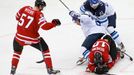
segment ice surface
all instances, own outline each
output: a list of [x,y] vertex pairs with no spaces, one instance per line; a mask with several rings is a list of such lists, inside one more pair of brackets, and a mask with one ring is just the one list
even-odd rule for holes
[[[86,64],[85,64],[81,66],[76,66],[76,62],[79,56],[80,48],[80,46],[83,40],[84,40],[84,36],[79,26],[75,25],[71,20],[71,18],[68,14],[68,10],[58,1],[60,0],[45,0],[48,6],[44,9],[43,13],[45,14],[47,20],[50,21],[54,18],[60,18],[62,25],[53,29],[49,31],[45,31],[41,30],[40,31],[41,36],[45,39],[49,46],[51,51],[51,54],[55,70],[56,69],[60,69],[62,73],[58,75],[93,75],[95,74],[90,74],[85,72]],[[0,32],[0,75],[9,75],[10,71],[11,60],[13,52],[13,49],[12,44],[16,29],[16,24],[15,15],[16,13],[19,9],[20,8],[25,5],[29,5],[33,6],[34,4],[34,0],[8,0],[4,1],[1,1],[0,6],[0,25],[1,23]],[[108,1],[112,4],[117,12],[118,17],[117,22],[117,29],[126,47],[127,53],[133,57],[134,57],[134,48],[133,44],[134,40],[133,41],[134,35],[133,36],[134,30],[134,10],[132,9],[134,6],[134,1],[132,0],[106,0]],[[47,74],[44,63],[40,64],[34,63],[37,61],[42,59],[41,53],[37,50],[31,47],[27,46],[25,46],[23,51],[17,71],[16,75],[47,75]],[[125,56],[125,58],[117,63],[109,72],[115,74],[120,75],[133,75],[134,73],[134,62],[131,62],[127,56]],[[79,6],[86,0],[63,0],[68,7],[73,10],[78,11]]]

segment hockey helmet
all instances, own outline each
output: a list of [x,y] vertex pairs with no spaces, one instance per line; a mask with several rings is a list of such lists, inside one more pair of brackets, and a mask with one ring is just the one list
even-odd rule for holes
[[99,4],[101,1],[99,0],[87,0],[92,8],[96,8]]
[[43,0],[36,0],[35,2],[35,6],[39,6],[38,7],[40,6],[45,7],[46,5],[45,1]]
[[102,53],[97,51],[97,52],[94,53],[94,64],[97,66],[104,64],[103,63]]

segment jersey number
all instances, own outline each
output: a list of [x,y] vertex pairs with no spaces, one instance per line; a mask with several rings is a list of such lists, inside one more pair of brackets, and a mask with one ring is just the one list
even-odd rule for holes
[[26,23],[25,28],[28,28],[32,22],[34,18],[30,16],[25,15],[27,14],[22,14],[21,18],[20,19],[21,22],[18,23],[18,25],[22,26],[23,25],[25,20],[23,19],[26,18],[29,20],[27,24]]
[[101,47],[105,47],[105,42],[96,42],[93,46],[93,47],[97,47],[100,43],[101,45]]

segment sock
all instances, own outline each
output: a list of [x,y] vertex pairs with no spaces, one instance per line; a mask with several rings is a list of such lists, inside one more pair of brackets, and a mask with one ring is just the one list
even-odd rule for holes
[[47,67],[48,68],[52,68],[52,62],[49,50],[45,50],[43,53],[44,57],[44,61]]
[[115,30],[116,29],[111,26],[110,25],[107,29],[107,30],[110,34],[113,39],[117,44],[118,45],[122,42],[118,32]]
[[14,52],[12,60],[12,67],[17,68],[18,63],[20,58],[21,52]]

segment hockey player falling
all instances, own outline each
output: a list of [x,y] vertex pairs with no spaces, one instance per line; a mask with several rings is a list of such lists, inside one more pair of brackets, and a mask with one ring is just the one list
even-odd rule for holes
[[70,11],[69,14],[72,18],[73,21],[78,25],[80,25],[82,30],[85,35],[86,38],[85,39],[83,43],[82,44],[81,48],[82,54],[82,58],[79,59],[77,63],[79,65],[83,63],[88,59],[89,59],[89,63],[87,68],[86,70],[90,72],[93,72],[99,74],[107,73],[113,66],[118,59],[120,59],[120,53],[121,55],[122,54],[122,58],[124,55],[119,51],[121,50],[117,48],[115,43],[111,37],[110,35],[105,35],[108,34],[108,33],[104,26],[100,26],[96,25],[95,20],[93,19],[88,15],[79,15],[81,14],[74,12],[76,11]]
[[48,46],[44,39],[41,37],[40,36],[38,32],[39,28],[42,28],[44,30],[48,30],[52,28],[60,25],[61,24],[59,19],[53,19],[52,22],[47,22],[43,15],[43,13],[41,12],[46,5],[45,1],[41,0],[36,0],[35,2],[35,6],[33,7],[29,6],[25,6],[18,11],[16,15],[16,20],[18,21],[17,28],[17,32],[14,39],[13,44],[14,53],[13,55],[11,67],[11,73],[9,74],[14,75],[15,75],[17,67],[18,67],[19,60],[22,53],[23,49],[24,46],[29,45],[41,51],[43,56],[43,61],[46,65],[47,70],[48,74],[56,74],[60,72],[59,70],[54,70],[53,67],[51,59],[49,47]]
[[100,26],[104,26],[107,30],[108,32],[117,44],[118,47],[124,52],[125,52],[125,48],[123,43],[120,38],[119,33],[115,30],[116,26],[116,13],[113,8],[109,3],[101,1],[102,0],[86,0],[80,8],[81,15],[82,14],[87,14],[93,18],[94,19],[95,19],[97,25]]

